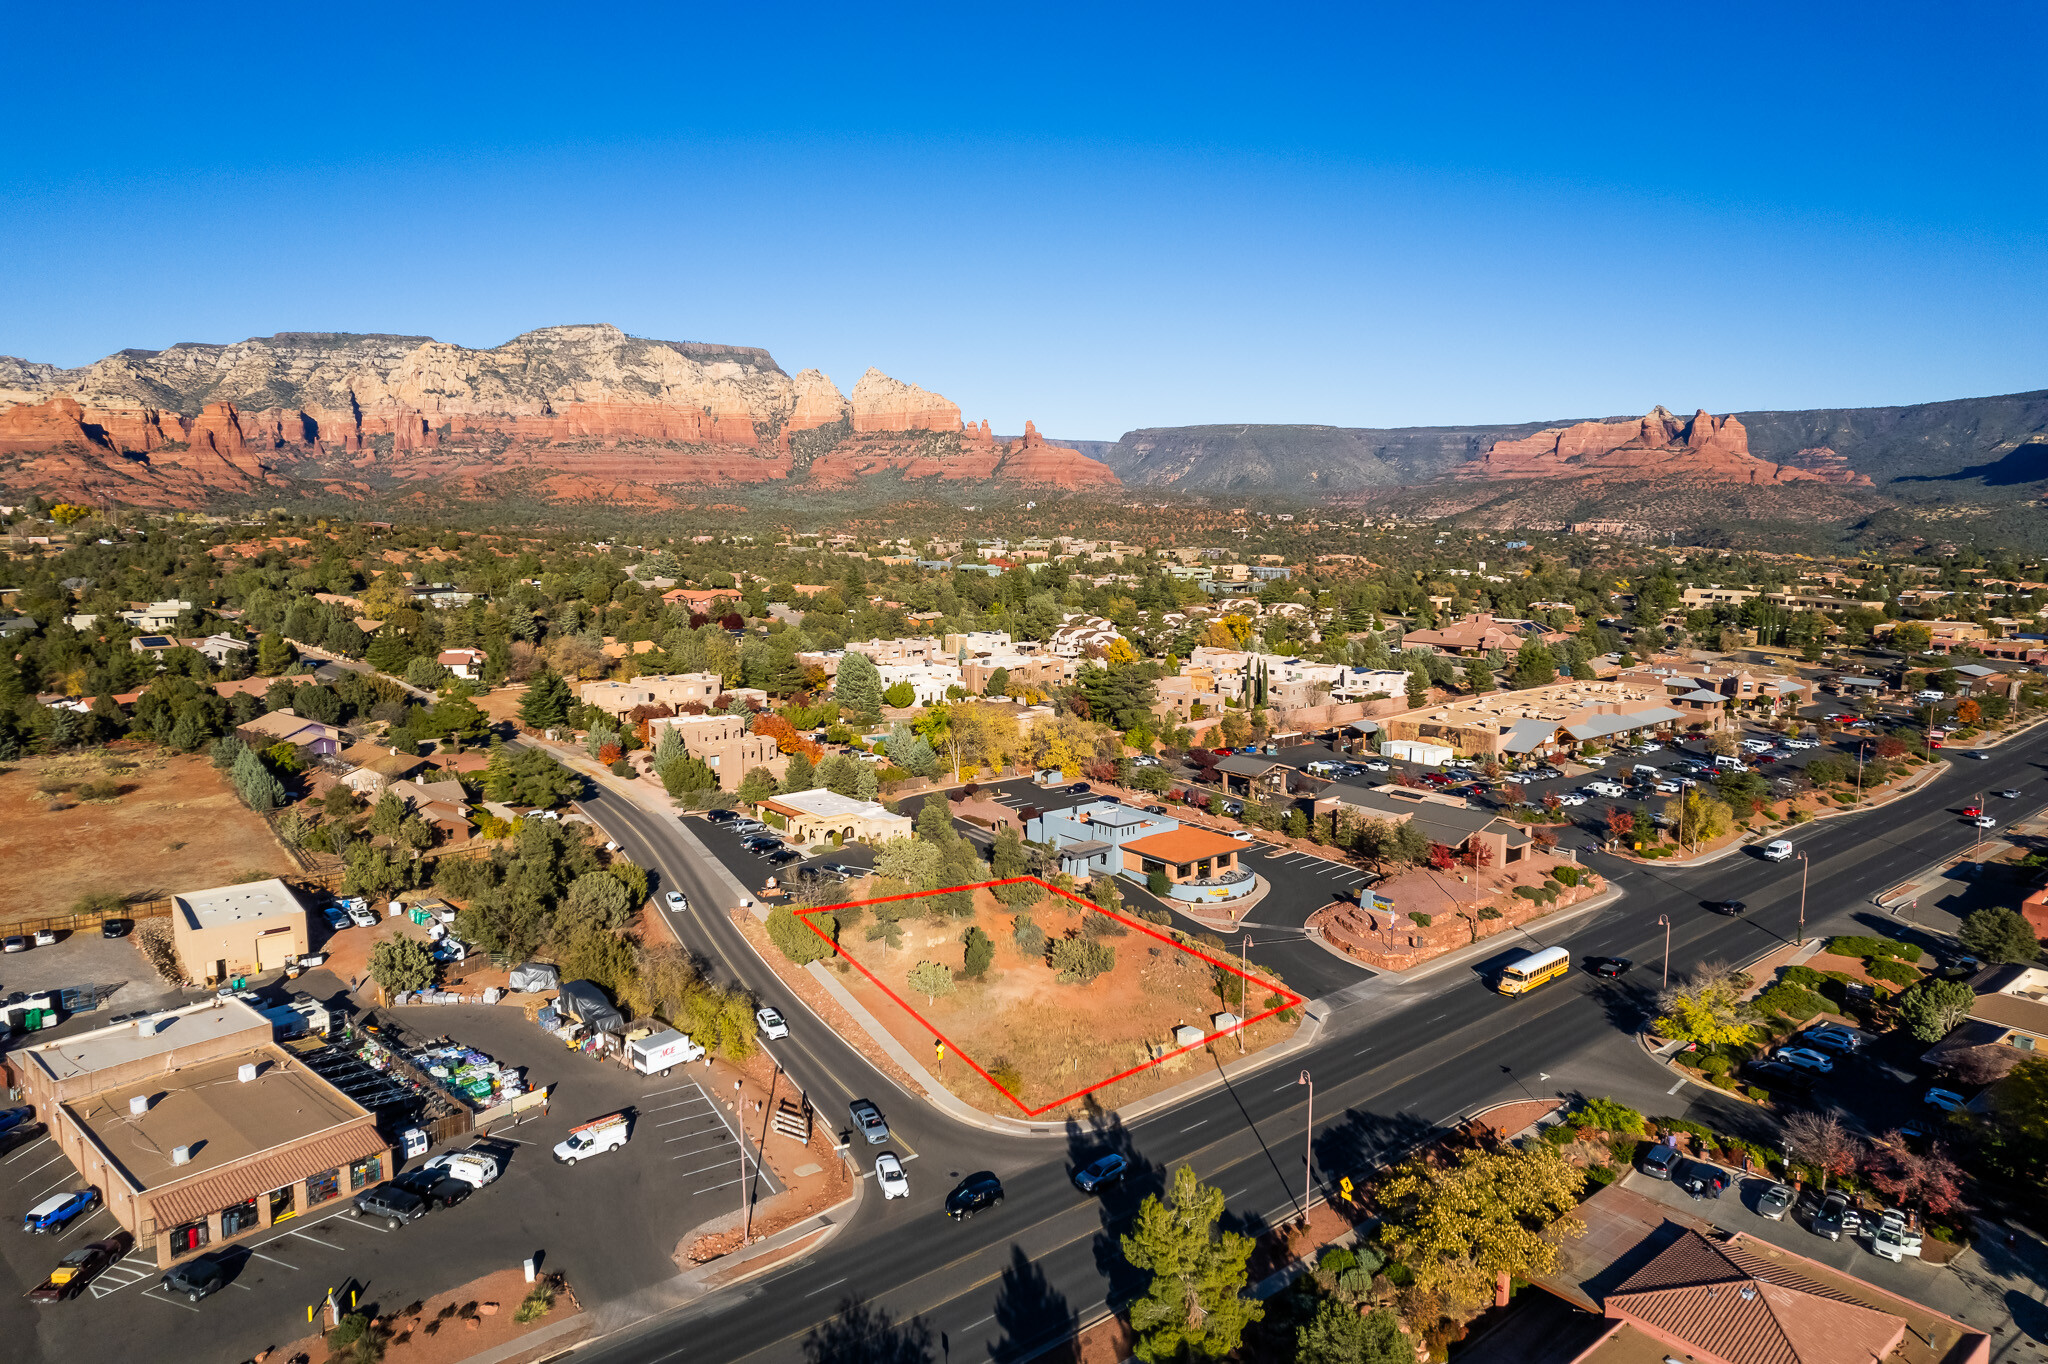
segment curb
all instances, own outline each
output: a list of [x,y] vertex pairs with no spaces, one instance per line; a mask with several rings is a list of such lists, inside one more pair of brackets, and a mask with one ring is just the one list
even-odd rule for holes
[[[1946,758],[1929,764],[1906,783],[1871,803],[1817,811],[1806,821],[1775,831],[1772,837],[1783,837],[1797,829],[1831,819],[1849,817],[1883,809],[1900,800],[1917,793],[1921,785],[1930,783],[1953,767]],[[1725,848],[1689,859],[1643,859],[1628,853],[1605,854],[1635,866],[1690,869],[1705,866],[1755,847],[1767,831],[1753,831]]]
[[1553,924],[1613,904],[1624,897],[1625,890],[1614,883],[1613,878],[1602,876],[1609,884],[1600,894],[1517,926],[1513,929],[1458,947],[1407,970],[1370,966],[1351,958],[1322,940],[1319,934],[1306,934],[1308,938],[1355,967],[1376,973],[1361,983],[1379,979],[1394,983],[1418,981],[1488,950],[1498,951],[1497,942],[1515,932],[1526,932],[1538,926]]

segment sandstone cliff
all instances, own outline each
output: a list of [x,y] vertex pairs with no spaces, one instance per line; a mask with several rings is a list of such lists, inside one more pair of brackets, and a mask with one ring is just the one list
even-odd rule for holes
[[1457,470],[1459,477],[1495,480],[1564,478],[1620,482],[1670,480],[1759,484],[1831,482],[1869,486],[1870,479],[1851,470],[1767,462],[1750,455],[1746,427],[1734,416],[1716,417],[1700,409],[1689,419],[1680,419],[1660,405],[1636,422],[1583,422],[1494,443],[1482,459]]
[[870,368],[847,398],[815,368],[789,377],[767,352],[754,348],[636,338],[606,324],[539,328],[491,350],[474,350],[418,336],[287,333],[225,345],[182,343],[162,351],[126,350],[74,371],[0,356],[0,461],[0,486],[101,500],[195,506],[214,496],[309,480],[334,490],[436,479],[468,496],[486,496],[492,479],[518,475],[551,496],[561,487],[683,488],[790,480],[822,466],[821,484],[837,484],[847,469],[890,467],[910,478],[995,479],[1052,488],[1115,484],[1106,467],[1071,450],[1040,445],[1014,462],[987,449],[986,429],[964,428],[956,404]]

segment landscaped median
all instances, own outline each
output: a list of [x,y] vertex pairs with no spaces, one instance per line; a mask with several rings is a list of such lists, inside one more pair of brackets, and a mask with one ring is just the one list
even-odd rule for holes
[[1028,877],[810,906],[774,906],[764,924],[744,913],[735,917],[764,959],[809,1000],[808,963],[828,962],[855,1008],[875,1022],[950,1094],[985,1114],[1044,1120],[1118,1108],[1184,1080],[1211,1049],[1232,1060],[1294,1037],[1303,1000],[1266,971],[1247,972],[1220,947]]
[[[1501,882],[1447,881],[1445,872],[1417,871],[1380,885],[1365,904],[1333,902],[1311,914],[1306,925],[1325,942],[1353,959],[1381,969],[1405,970],[1489,937],[1514,929],[1604,892],[1604,880],[1590,870],[1571,863],[1545,859],[1529,862],[1526,881],[1514,876]],[[1406,894],[1402,886],[1428,876],[1435,884],[1430,887],[1447,908],[1435,913],[1402,908],[1403,902],[1415,903],[1412,885]]]

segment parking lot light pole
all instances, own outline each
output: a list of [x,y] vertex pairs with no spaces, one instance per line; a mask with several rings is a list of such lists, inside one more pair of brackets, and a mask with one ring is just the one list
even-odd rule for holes
[[1302,1207],[1302,1223],[1307,1226],[1313,1165],[1313,1083],[1310,1071],[1305,1069],[1300,1072],[1297,1084],[1308,1086],[1307,1119],[1305,1130],[1305,1154],[1304,1195]]
[[1671,923],[1668,914],[1660,914],[1657,922],[1665,928],[1665,940],[1663,960],[1662,987],[1668,989],[1669,954]]
[[1799,941],[1803,943],[1804,937],[1804,913],[1805,909],[1809,866],[1809,858],[1806,852],[1802,851],[1797,855],[1802,864],[1802,875],[1798,922]]

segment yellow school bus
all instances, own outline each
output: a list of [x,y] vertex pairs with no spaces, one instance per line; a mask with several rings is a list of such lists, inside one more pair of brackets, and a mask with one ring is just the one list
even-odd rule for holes
[[1546,982],[1567,974],[1570,968],[1571,960],[1569,951],[1562,947],[1553,947],[1529,954],[1511,963],[1503,970],[1496,989],[1504,995],[1518,995],[1526,993]]

